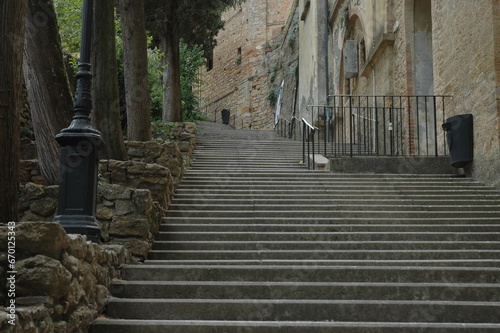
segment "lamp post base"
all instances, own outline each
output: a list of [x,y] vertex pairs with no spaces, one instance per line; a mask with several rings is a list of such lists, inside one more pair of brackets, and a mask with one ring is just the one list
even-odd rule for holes
[[102,243],[103,238],[102,236],[102,232],[98,225],[96,220],[93,216],[79,215],[59,215],[55,217],[55,222],[59,223],[65,230],[67,234],[78,234],[85,235],[87,239],[95,243]]

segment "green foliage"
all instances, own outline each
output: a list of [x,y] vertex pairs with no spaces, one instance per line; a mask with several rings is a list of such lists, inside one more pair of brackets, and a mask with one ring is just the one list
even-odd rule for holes
[[[191,30],[193,34],[187,33],[191,39],[189,44],[182,40],[180,44],[181,70],[181,85],[183,109],[183,116],[185,121],[194,121],[203,119],[199,111],[199,98],[202,82],[199,73],[200,67],[204,65],[204,47],[196,44],[195,40],[202,41],[208,34],[212,39],[223,25],[219,15],[230,5],[236,5],[242,1],[236,0],[219,0],[212,2],[200,1],[191,1],[181,0],[178,5],[179,12],[183,11],[182,20],[187,19],[192,15],[201,15],[190,23],[195,26],[198,32]],[[77,58],[80,51],[80,44],[82,0],[54,0],[58,20],[61,39],[64,51]],[[158,48],[153,46],[153,38],[148,36],[148,63],[149,81],[151,101],[152,117],[158,123],[162,117],[163,101],[163,74],[164,68],[162,64],[163,53]],[[124,79],[123,70],[123,46],[119,19],[115,18],[118,71],[118,76],[123,100],[123,83]],[[210,33],[207,31],[203,32],[203,36],[194,36],[210,26],[216,29]],[[219,18],[215,21],[211,21],[215,16]],[[77,68],[76,60],[72,67]],[[165,125],[156,127],[165,129]],[[163,4],[158,2],[157,6]],[[204,8],[208,11],[203,12]],[[153,1],[146,1],[152,3]]]
[[[164,66],[162,64],[163,53],[157,48],[148,48],[148,64],[149,80],[150,94],[151,108],[152,118],[156,120],[161,120],[162,116],[163,108],[163,90],[162,79]],[[151,43],[151,38],[149,38],[149,42]]]
[[199,96],[201,91],[202,82],[201,77],[199,74],[200,67],[205,64],[203,57],[203,47],[196,45],[190,46],[182,40],[180,42],[180,56],[181,78],[181,86],[183,110],[183,117],[184,121],[194,121],[203,119],[200,113],[199,108],[200,100]]
[[152,121],[152,135],[154,139],[162,141],[165,141],[170,139],[170,133],[172,129],[176,126],[176,124],[172,122],[164,122],[160,120],[156,119]]
[[62,45],[64,51],[72,55],[78,54],[80,51],[80,35],[82,23],[82,0],[54,0],[54,4],[57,16]]
[[267,98],[266,98],[271,106],[276,106],[278,98],[278,96],[279,88],[277,87],[273,88],[271,88],[268,92]]

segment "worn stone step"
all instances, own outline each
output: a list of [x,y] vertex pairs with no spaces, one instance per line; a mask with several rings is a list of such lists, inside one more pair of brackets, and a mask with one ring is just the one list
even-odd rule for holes
[[313,241],[158,241],[154,243],[153,249],[158,250],[217,250],[304,250],[314,250],[318,251],[331,250],[353,250],[357,249],[386,250],[422,250],[431,249],[440,250],[486,249],[492,250],[500,248],[500,242],[468,241],[427,241],[391,240],[385,241],[381,240],[371,241],[327,241],[315,240]]
[[354,260],[437,260],[441,259],[458,260],[469,260],[500,259],[500,250],[496,249],[484,249],[484,250],[472,248],[462,249],[449,249],[445,250],[432,248],[421,250],[415,249],[393,250],[357,249],[359,250],[331,250],[327,249],[313,250],[267,250],[263,249],[253,250],[177,250],[151,250],[149,256],[150,260],[256,260],[329,260],[333,258],[337,259]]
[[248,223],[233,223],[229,224],[217,223],[193,223],[193,221],[185,220],[181,223],[172,223],[168,219],[167,222],[162,224],[158,236],[158,240],[165,240],[166,234],[177,232],[184,232],[188,233],[195,232],[218,232],[222,231],[227,232],[313,232],[317,233],[326,232],[371,232],[375,231],[380,232],[500,232],[500,225],[496,224],[426,224],[370,224],[366,223],[362,224],[333,223],[325,224],[270,224],[257,224],[251,221]]
[[379,203],[375,202],[357,203],[311,203],[305,204],[301,203],[293,204],[290,203],[286,204],[260,203],[251,202],[235,204],[230,205],[224,202],[222,203],[216,203],[196,205],[190,204],[172,203],[169,209],[171,212],[178,211],[196,211],[202,209],[206,211],[236,211],[240,212],[247,211],[293,211],[295,212],[302,211],[306,212],[312,210],[320,212],[325,211],[348,211],[352,210],[363,211],[374,211],[378,210],[389,211],[450,211],[472,212],[470,211],[487,212],[500,211],[500,205],[447,205],[442,203],[438,203],[431,205],[425,205],[413,203],[401,204]]
[[286,185],[292,182],[296,185],[309,185],[313,184],[326,185],[338,185],[342,184],[357,185],[355,184],[370,185],[374,184],[377,185],[391,186],[400,185],[418,185],[431,184],[435,186],[480,186],[484,189],[485,185],[466,179],[461,179],[459,182],[453,179],[427,178],[422,178],[418,179],[412,178],[395,178],[391,179],[383,178],[372,178],[322,177],[316,177],[308,179],[296,176],[289,178],[278,178],[248,177],[244,178],[240,177],[233,177],[230,173],[225,175],[221,175],[217,177],[190,177],[182,181],[182,185],[193,184],[198,186],[218,184],[221,182],[229,182],[239,185],[255,185],[272,183],[273,185],[284,184]]
[[435,225],[448,224],[462,224],[473,223],[493,225],[500,223],[500,216],[488,217],[476,217],[472,220],[468,217],[461,216],[457,217],[438,217],[434,216],[428,217],[404,217],[400,216],[382,217],[369,216],[365,217],[341,217],[335,216],[307,218],[293,216],[295,217],[230,217],[194,217],[185,215],[187,216],[169,217],[164,217],[164,223],[169,224],[178,224],[182,223],[193,224],[206,223],[215,225],[226,224],[244,224],[249,225],[256,224],[282,224],[286,225],[297,224],[301,224],[307,227],[322,224],[340,225],[345,224],[398,224],[402,225],[415,224],[431,224]]
[[286,203],[303,202],[353,202],[360,201],[363,203],[373,201],[383,201],[403,203],[407,202],[428,203],[434,204],[439,203],[476,204],[474,203],[493,204],[498,204],[500,201],[500,195],[488,194],[469,194],[464,191],[458,194],[455,190],[447,193],[435,194],[403,193],[394,191],[390,192],[385,191],[377,193],[368,191],[345,193],[335,192],[326,194],[322,193],[307,193],[307,195],[290,192],[284,192],[279,195],[264,193],[256,194],[252,192],[248,193],[239,192],[236,198],[235,193],[213,192],[214,191],[207,192],[202,189],[197,191],[193,190],[185,191],[178,189],[173,202],[185,203],[196,202],[206,202],[215,201],[220,203],[223,202],[253,201],[258,202],[282,202]]
[[215,259],[209,260],[146,260],[144,264],[153,265],[172,265],[176,266],[209,265],[238,265],[242,266],[247,265],[273,265],[277,266],[281,265],[298,266],[343,266],[347,265],[358,266],[371,266],[375,265],[394,266],[431,266],[436,267],[440,266],[453,267],[496,267],[500,266],[500,259],[428,259],[408,260],[410,259],[398,260],[379,260],[363,259],[359,260],[347,259],[313,260],[309,259],[303,260],[240,260]]
[[388,195],[412,196],[419,195],[431,195],[448,196],[452,197],[458,195],[466,196],[485,195],[498,195],[497,191],[482,188],[478,189],[463,189],[455,188],[445,189],[439,188],[431,189],[427,188],[401,189],[381,189],[369,187],[348,188],[350,187],[340,188],[333,187],[327,188],[319,188],[299,189],[290,187],[277,189],[272,187],[258,189],[256,188],[249,188],[245,190],[234,188],[185,188],[181,186],[177,191],[178,195],[198,193],[203,193],[210,196],[223,195],[230,195],[237,196],[241,195],[266,196],[272,195],[275,196],[300,194],[304,197],[308,197],[318,195],[342,195],[343,192],[347,197],[354,195],[376,196],[377,194],[381,196]]
[[498,217],[498,211],[488,210],[469,211],[457,210],[438,211],[426,209],[418,210],[376,210],[372,209],[366,210],[306,210],[256,210],[241,210],[237,211],[225,210],[169,210],[166,214],[167,217],[252,217],[260,218],[269,217],[295,217],[299,216],[305,219],[336,216],[334,217],[363,217],[367,218],[371,217],[382,218],[393,217],[397,216],[401,218],[453,218],[466,217],[470,218],[481,217]]
[[343,282],[269,282],[221,281],[134,281],[114,280],[111,285],[110,292],[114,297],[123,298],[166,298],[233,299],[237,298],[242,299],[321,299],[325,300],[332,299],[338,300],[347,299],[413,300],[459,300],[496,302],[500,301],[500,286],[496,284],[471,284],[433,283],[373,283]]
[[[500,319],[498,315],[500,306],[499,302],[434,301],[430,300],[417,301],[383,300],[283,300],[205,299],[123,299],[111,298],[108,302],[107,314],[111,317],[127,319],[146,319],[150,318],[161,319],[190,320],[231,320],[252,319],[254,313],[258,312],[259,319],[265,321],[273,320],[284,321],[290,320],[331,321],[387,321],[400,322],[405,321],[448,322],[471,323],[479,322],[486,323],[499,323]],[[439,313],[429,316],[431,309],[440,309]]]
[[123,269],[123,279],[130,280],[163,281],[167,280],[178,281],[272,281],[277,282],[281,281],[324,282],[402,282],[422,283],[437,282],[460,283],[500,283],[500,268],[494,267],[457,267],[425,266],[312,266],[295,266],[281,265],[277,266],[249,265],[188,265],[171,266],[159,265],[126,265]]
[[246,231],[232,232],[226,231],[204,232],[189,231],[185,232],[172,232],[162,233],[157,237],[157,241],[174,241],[178,242],[187,241],[234,241],[259,241],[263,242],[278,241],[286,241],[290,242],[301,241],[337,241],[341,242],[350,241],[433,241],[437,242],[442,241],[483,241],[487,242],[500,241],[500,232],[438,232],[422,231],[418,232],[398,231],[375,231],[369,232],[365,231],[351,232],[353,231],[337,232],[268,232]]
[[395,196],[391,198],[372,197],[365,195],[358,198],[354,196],[348,197],[344,197],[339,195],[335,197],[327,196],[318,196],[315,198],[294,196],[284,197],[267,196],[266,198],[254,197],[250,195],[236,198],[230,195],[213,197],[200,193],[199,195],[183,196],[177,196],[172,201],[173,204],[220,204],[232,205],[245,204],[282,204],[280,205],[288,204],[292,205],[303,204],[353,204],[353,203],[370,205],[371,204],[402,205],[414,204],[419,205],[461,205],[465,206],[470,205],[500,205],[500,198],[484,196],[471,196],[454,198],[450,198],[446,196],[434,196],[430,197],[426,196],[416,196],[412,198],[408,196]]
[[437,323],[415,322],[409,323],[401,322],[397,323],[391,322],[334,322],[328,321],[322,322],[300,321],[263,321],[253,318],[248,320],[228,321],[230,320],[214,321],[188,320],[187,321],[177,320],[170,321],[166,320],[143,320],[99,319],[91,329],[90,333],[157,333],[161,332],[178,333],[223,333],[246,332],[273,333],[302,333],[306,332],[323,333],[420,333],[490,333],[500,331],[500,324],[452,323]]
[[473,184],[469,185],[457,184],[442,185],[433,183],[416,183],[385,184],[382,182],[378,184],[361,183],[355,184],[346,183],[330,184],[312,184],[308,183],[302,184],[298,184],[287,182],[280,184],[276,184],[272,182],[263,182],[259,184],[240,184],[233,182],[222,182],[201,186],[196,184],[182,183],[182,190],[193,189],[202,189],[205,191],[223,189],[234,189],[243,192],[250,192],[256,190],[274,190],[285,191],[289,190],[297,192],[312,191],[320,192],[323,190],[329,190],[333,188],[337,191],[349,191],[354,190],[363,191],[367,190],[374,191],[386,190],[409,191],[438,191],[438,193],[444,191],[471,191],[471,194],[476,192],[481,193],[490,190],[495,190],[492,188]]
[[328,172],[328,173],[304,169],[291,172],[281,170],[248,172],[243,170],[235,170],[229,173],[218,170],[215,168],[209,173],[202,172],[190,167],[186,172],[187,178],[216,178],[222,176],[224,177],[228,176],[237,179],[251,177],[269,179],[294,179],[298,178],[305,179],[343,179],[347,178],[352,179],[409,179],[440,179],[453,180],[459,182],[465,181],[474,182],[474,179],[461,176],[446,174],[427,174],[423,175],[419,174],[381,174],[359,173],[336,173]]

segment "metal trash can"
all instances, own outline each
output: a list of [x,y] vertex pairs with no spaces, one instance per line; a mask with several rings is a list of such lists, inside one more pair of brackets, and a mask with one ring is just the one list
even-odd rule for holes
[[230,110],[226,109],[224,109],[221,111],[222,123],[226,125],[229,124],[230,118]]
[[462,114],[464,115],[459,115],[448,118],[442,126],[446,133],[447,141],[450,154],[450,162],[452,167],[459,168],[463,168],[473,161],[473,118],[472,114]]

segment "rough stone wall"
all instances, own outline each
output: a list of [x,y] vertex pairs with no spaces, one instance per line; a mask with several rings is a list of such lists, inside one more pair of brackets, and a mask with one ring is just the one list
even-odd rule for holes
[[496,23],[500,18],[500,13],[494,8],[496,1],[484,0],[471,1],[463,0],[432,1],[434,32],[433,36],[435,89],[437,94],[444,94],[454,96],[447,107],[447,116],[470,113],[474,115],[474,162],[466,171],[474,177],[500,187],[500,115],[498,101],[498,82],[500,75],[495,66],[500,56],[496,51],[499,43],[500,26]]
[[[98,188],[96,216],[106,245],[91,244],[83,235],[67,235],[60,224],[52,222],[57,210],[58,186],[45,186],[31,182],[37,178],[37,160],[28,160],[24,168],[25,180],[21,179],[20,198],[20,222],[0,226],[0,261],[13,264],[9,269],[7,265],[0,266],[0,280],[8,282],[0,285],[0,331],[7,333],[35,332],[44,333],[58,333],[87,332],[88,327],[103,309],[111,280],[120,277],[120,267],[125,264],[138,263],[146,258],[175,188],[170,171],[163,164],[174,169],[180,179],[183,169],[189,165],[192,153],[196,145],[196,124],[182,123],[175,126],[169,135],[174,142],[163,142],[129,143],[129,152],[137,159],[156,163],[147,163],[139,161],[101,161],[104,173]],[[126,185],[103,183],[106,179],[128,184]],[[16,240],[10,240],[13,233]]]
[[184,163],[183,156],[176,142],[168,142],[162,143],[155,141],[144,142],[136,141],[129,141],[125,143],[127,150],[129,160],[137,162],[143,162],[149,164],[157,164],[166,168],[170,171],[172,178],[174,188],[177,188],[184,173]]
[[[104,240],[108,244],[117,244],[124,245],[137,260],[144,260],[149,252],[154,236],[157,234],[164,210],[154,201],[149,190],[130,188],[118,185],[104,184],[98,186],[96,214],[96,218],[103,233]],[[39,184],[27,183],[21,187],[20,222],[38,221],[53,222],[56,214],[58,197],[58,186],[44,186]]]
[[[16,235],[15,246],[15,282],[4,266],[0,267],[0,281],[9,281],[9,284],[0,284],[0,304],[4,305],[8,303],[10,308],[0,307],[0,331],[6,333],[36,332],[41,333],[53,333],[86,332],[88,327],[103,309],[108,295],[108,288],[111,280],[120,277],[120,266],[133,262],[129,252],[121,245],[99,245],[86,241],[85,237],[80,235],[67,235],[59,224],[51,222],[24,222],[9,229],[7,225],[0,226],[0,257],[4,263],[7,259],[7,234],[13,229]],[[15,311],[11,311],[12,307],[11,299],[15,300]],[[10,325],[9,320],[14,320],[16,325]],[[13,289],[15,293],[15,297],[10,293]]]
[[174,193],[173,179],[170,172],[167,168],[157,164],[150,164],[142,162],[109,160],[100,160],[99,167],[100,180],[108,184],[117,184],[127,187],[145,189],[150,191],[154,201],[158,202],[165,211],[169,206]]
[[275,109],[267,99],[271,89],[268,83],[268,53],[281,46],[272,40],[280,34],[288,18],[293,0],[274,1],[270,2],[263,0],[249,0],[239,8],[226,12],[223,16],[227,26],[217,36],[218,44],[214,51],[213,69],[204,74],[204,80],[207,84],[204,88],[202,110],[209,119],[221,121],[221,109],[227,109],[231,110],[231,117],[230,124],[236,128],[259,129],[270,129],[273,125],[272,121]]

